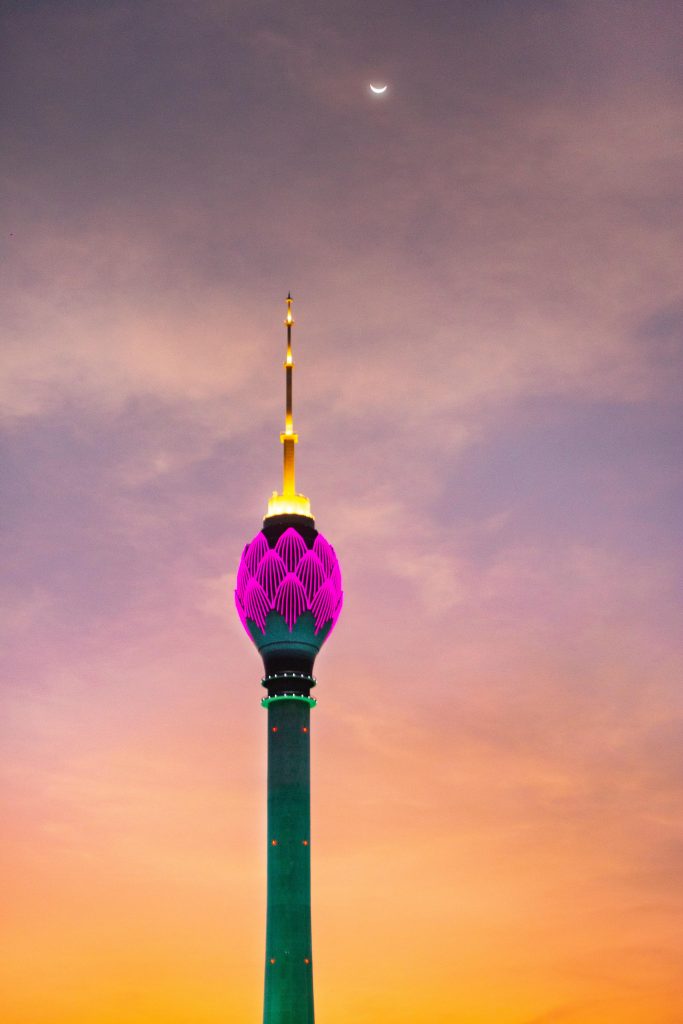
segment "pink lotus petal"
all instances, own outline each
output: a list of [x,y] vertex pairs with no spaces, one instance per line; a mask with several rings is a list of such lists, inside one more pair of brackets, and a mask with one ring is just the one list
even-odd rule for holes
[[316,633],[329,621],[334,617],[334,613],[338,602],[338,597],[335,593],[330,581],[326,581],[320,588],[313,599],[311,606],[315,621]]
[[330,634],[335,627],[343,606],[343,592],[340,591],[338,601],[332,620],[332,624],[330,628]]
[[235,598],[238,614],[246,631],[250,633],[248,620],[257,624],[260,630],[265,633],[268,613],[275,609],[284,617],[291,632],[299,616],[308,610],[313,613],[316,633],[329,623],[328,636],[335,625],[343,604],[342,583],[339,565],[333,548],[321,534],[317,535],[312,550],[308,550],[302,536],[291,526],[279,538],[275,548],[271,549],[263,532],[259,532],[243,552],[237,576]]
[[307,550],[306,543],[298,532],[292,527],[288,527],[279,538],[275,546],[275,550],[283,559],[287,567],[288,571],[292,572]]
[[256,573],[259,563],[269,549],[268,542],[263,532],[259,532],[245,550],[243,557],[249,571],[253,575]]
[[308,550],[303,556],[297,564],[295,572],[304,587],[309,602],[312,600],[315,594],[325,580],[326,576],[324,568],[317,555],[312,550]]
[[293,572],[289,573],[282,582],[275,597],[274,607],[285,619],[291,632],[296,621],[303,612],[307,610],[308,605],[304,588]]
[[246,617],[250,618],[258,625],[262,632],[265,632],[265,626],[267,614],[270,610],[270,605],[266,593],[256,579],[251,579],[246,586],[244,608]]
[[333,550],[331,546],[321,534],[318,534],[314,542],[313,550],[319,558],[325,570],[326,576],[331,573],[336,563],[336,558]]
[[273,601],[278,588],[287,573],[287,569],[283,560],[275,550],[269,549],[261,561],[256,572],[256,578],[264,589],[272,606]]
[[330,580],[335,590],[340,595],[342,591],[342,583],[340,569],[338,562],[335,557],[335,562],[330,576]]
[[249,570],[245,558],[243,557],[240,563],[237,575],[236,584],[236,592],[239,596],[241,601],[244,602],[244,597],[246,586],[252,575]]
[[235,602],[238,614],[241,622],[246,631],[249,632],[246,619],[246,613],[244,607],[243,602],[237,592],[235,590]]

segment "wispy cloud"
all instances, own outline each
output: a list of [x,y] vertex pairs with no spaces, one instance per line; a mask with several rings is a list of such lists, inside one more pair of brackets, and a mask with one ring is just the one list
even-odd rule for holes
[[[346,606],[333,640],[321,655],[313,737],[317,974],[320,1019],[407,1022],[672,1024],[683,1012],[678,978],[681,790],[680,510],[681,248],[681,12],[663,0],[652,4],[490,5],[398,4],[380,17],[369,5],[227,5],[205,0],[194,5],[15,5],[7,10],[3,182],[11,201],[2,236],[4,341],[0,365],[3,437],[3,669],[11,945],[0,979],[8,1024],[252,1019],[257,1016],[262,965],[264,740],[258,662],[233,612],[231,591],[240,550],[256,531],[281,471],[283,295],[294,295],[298,482],[342,560]],[[392,84],[386,103],[373,105],[366,79],[379,73]]]

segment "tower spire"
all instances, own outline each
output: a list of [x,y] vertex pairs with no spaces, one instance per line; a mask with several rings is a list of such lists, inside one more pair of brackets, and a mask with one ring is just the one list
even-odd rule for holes
[[260,702],[268,714],[267,823],[267,902],[263,1024],[314,1024],[313,971],[311,925],[311,824],[310,812],[311,712],[316,703],[310,692],[317,684],[312,672],[318,652],[334,628],[342,608],[343,597],[341,571],[334,549],[315,527],[308,499],[296,493],[294,474],[295,435],[292,402],[293,357],[292,352],[292,298],[288,294],[286,312],[287,347],[284,365],[286,389],[284,430],[281,435],[284,462],[282,493],[272,495],[262,528],[243,551],[236,576],[235,601],[240,621],[263,659],[264,677],[260,682],[267,692]]
[[294,364],[292,350],[292,328],[294,324],[292,313],[292,298],[289,292],[286,301],[287,308],[285,320],[287,344],[284,365],[286,382],[285,429],[279,436],[283,447],[283,484],[281,493],[274,491],[268,503],[267,519],[273,516],[287,514],[301,515],[312,518],[309,499],[303,495],[296,494],[295,475],[295,445],[299,442],[293,426],[293,376]]

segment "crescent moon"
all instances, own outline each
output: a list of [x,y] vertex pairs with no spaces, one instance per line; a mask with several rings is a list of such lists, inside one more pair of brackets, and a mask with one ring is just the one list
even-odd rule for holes
[[370,83],[370,90],[375,94],[382,94],[386,92],[388,87],[386,84],[382,86],[376,86]]

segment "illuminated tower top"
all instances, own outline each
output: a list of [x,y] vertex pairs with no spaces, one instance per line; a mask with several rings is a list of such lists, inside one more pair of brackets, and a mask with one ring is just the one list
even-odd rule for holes
[[315,526],[308,498],[296,492],[294,459],[297,440],[293,422],[292,381],[293,375],[291,294],[288,298],[285,324],[287,331],[285,424],[281,437],[284,453],[282,492],[272,494],[262,528],[244,548],[236,576],[235,603],[242,625],[262,657],[264,669],[262,685],[267,691],[261,702],[268,712],[268,772],[267,867],[268,883],[263,1024],[314,1024],[311,924],[310,714],[317,701],[310,694],[316,683],[313,672],[316,656],[334,628],[343,605],[341,570],[334,549]]
[[287,334],[286,358],[284,365],[286,381],[285,430],[279,435],[283,446],[283,482],[282,493],[274,492],[268,503],[268,509],[264,521],[272,517],[285,514],[305,516],[312,519],[309,499],[303,495],[296,493],[295,476],[295,446],[298,441],[298,435],[294,432],[293,421],[293,375],[294,365],[292,351],[292,329],[294,322],[292,315],[292,296],[288,293],[285,323]]

